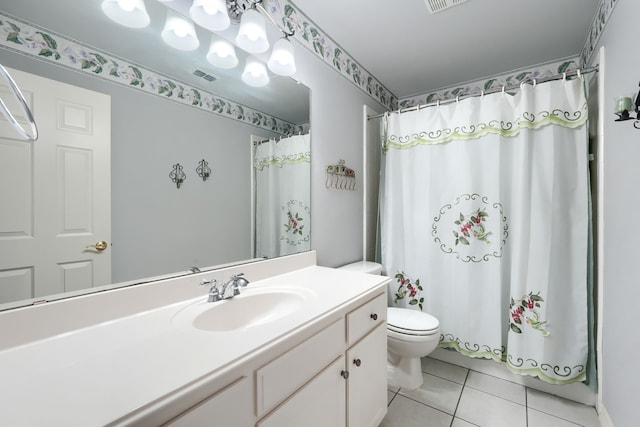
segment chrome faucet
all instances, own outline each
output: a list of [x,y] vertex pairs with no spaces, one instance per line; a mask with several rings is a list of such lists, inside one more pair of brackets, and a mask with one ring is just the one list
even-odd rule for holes
[[[221,300],[233,298],[235,295],[239,295],[240,293],[239,287],[246,287],[250,281],[243,277],[243,273],[239,273],[231,276],[230,280],[222,285],[222,290],[218,289],[218,284],[216,280],[205,279],[199,284],[202,286],[210,286],[207,302],[216,302]],[[230,294],[226,295],[229,288]]]
[[[242,277],[245,273],[239,273],[235,275],[232,275],[229,281],[223,284],[222,290],[220,292],[220,299],[228,299],[240,294],[239,287],[246,287],[249,282],[246,278]],[[232,294],[226,295],[227,290],[231,285]]]

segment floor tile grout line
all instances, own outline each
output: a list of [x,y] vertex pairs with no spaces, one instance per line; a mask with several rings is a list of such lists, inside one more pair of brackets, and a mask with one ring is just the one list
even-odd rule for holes
[[465,377],[463,385],[462,383],[462,388],[456,404],[456,406],[453,412],[452,425],[455,420],[458,409],[461,399],[462,395],[464,392],[469,375],[470,371],[468,368]]

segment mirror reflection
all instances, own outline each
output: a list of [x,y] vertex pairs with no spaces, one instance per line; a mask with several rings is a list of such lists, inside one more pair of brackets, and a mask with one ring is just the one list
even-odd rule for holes
[[[0,196],[10,207],[0,217],[0,309],[86,292],[111,283],[133,284],[153,276],[190,273],[191,266],[199,269],[256,258],[276,256],[309,250],[309,90],[289,77],[272,76],[268,86],[257,88],[246,86],[234,73],[213,68],[206,60],[208,42],[193,52],[177,52],[159,40],[164,4],[146,1],[151,23],[145,30],[132,30],[114,24],[100,10],[100,2],[22,0],[3,6],[3,32],[16,30],[10,24],[22,27],[16,39],[23,44],[4,42],[0,47],[0,63],[8,67],[30,102],[42,136],[33,144],[19,139],[3,120],[0,124],[0,160]],[[131,64],[150,71],[135,85],[116,82],[92,69],[73,68],[63,62],[71,57],[64,40],[78,41],[79,47],[109,54],[108,61]],[[270,203],[274,190],[258,190],[261,183],[255,161],[264,153],[273,161],[287,159],[295,167],[296,189],[279,190],[279,205]],[[202,97],[198,99],[152,94],[148,89],[162,80],[156,76],[168,76]],[[59,41],[60,64],[50,57],[25,51],[44,41],[44,32]],[[256,219],[270,218],[285,234],[265,231]],[[183,167],[184,177],[179,189],[170,176],[176,163]],[[206,180],[199,175],[198,169],[204,159],[211,171]],[[211,83],[193,74],[196,68],[215,78]],[[51,258],[43,268],[33,258]],[[95,137],[106,147],[100,151],[90,138]],[[265,151],[270,144],[259,141],[273,141],[273,151]],[[295,146],[292,152],[279,152],[284,147]],[[44,104],[46,98],[64,100]],[[232,101],[220,106],[220,99]],[[65,241],[62,249],[55,240]],[[301,145],[292,142],[307,138]]]

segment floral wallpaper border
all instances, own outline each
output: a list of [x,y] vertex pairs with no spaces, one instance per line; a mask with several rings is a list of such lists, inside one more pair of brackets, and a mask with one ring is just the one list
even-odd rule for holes
[[345,77],[370,96],[389,109],[393,110],[398,108],[398,99],[390,91],[326,34],[292,2],[285,0],[269,0],[265,6],[266,9],[277,22],[281,22],[284,28],[295,31],[295,39],[312,52],[321,58],[336,71]]
[[618,0],[601,0],[598,10],[595,17],[584,47],[580,56],[581,62],[583,64],[589,64],[595,49],[605,27],[614,9],[618,2]]
[[[576,69],[589,62],[604,28],[619,0],[601,0],[599,7],[584,47],[580,55],[555,62],[524,68],[484,80],[479,80],[400,100],[319,28],[296,6],[289,0],[268,0],[265,7],[275,20],[290,30],[295,30],[295,39],[362,90],[390,110],[405,108],[466,95],[497,87],[519,83],[523,80],[542,77]],[[32,38],[31,49],[0,36],[0,46],[38,57],[85,72],[92,73],[113,81],[216,113],[284,134],[297,133],[300,129],[290,129],[293,125],[229,100],[224,99],[127,62],[34,26],[21,21],[25,28],[18,27],[18,34],[28,32]],[[16,32],[10,21],[15,25],[20,21],[0,12],[0,35],[10,35]],[[36,51],[37,45],[52,41],[59,47],[49,51]],[[69,55],[76,53],[73,57],[64,58],[62,54]],[[110,70],[105,74],[105,67]]]
[[295,37],[300,43],[320,57],[337,71],[342,74],[379,102],[391,110],[449,99],[505,85],[518,84],[523,80],[543,77],[579,68],[586,65],[618,0],[602,0],[593,21],[591,30],[581,54],[566,59],[524,68],[484,80],[475,81],[441,89],[437,91],[399,100],[350,56],[345,52],[292,3],[287,0],[269,0],[267,9],[270,14],[286,28],[296,31]]
[[400,100],[399,105],[401,109],[413,107],[417,105],[428,104],[439,101],[454,99],[458,96],[466,96],[472,94],[479,94],[484,90],[500,88],[504,86],[517,85],[526,80],[537,79],[575,70],[581,67],[578,56],[571,58],[567,58],[552,62],[535,66],[512,71],[484,80],[484,79],[466,83],[456,86],[441,89],[437,91]]
[[0,47],[24,54],[132,88],[189,106],[285,135],[306,132],[305,126],[298,126],[235,102],[196,88],[184,83],[142,67],[89,46],[77,42],[60,35],[0,12]]

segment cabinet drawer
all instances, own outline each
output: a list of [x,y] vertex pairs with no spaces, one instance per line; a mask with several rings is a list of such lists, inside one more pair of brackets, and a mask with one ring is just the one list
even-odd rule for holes
[[363,337],[376,326],[381,323],[386,321],[387,313],[387,298],[385,292],[370,300],[358,308],[347,314],[347,337],[348,345],[351,346]]
[[345,332],[344,320],[340,319],[328,327],[256,371],[256,389],[257,415],[260,416],[285,399],[308,381],[321,370],[334,360],[344,351]]

